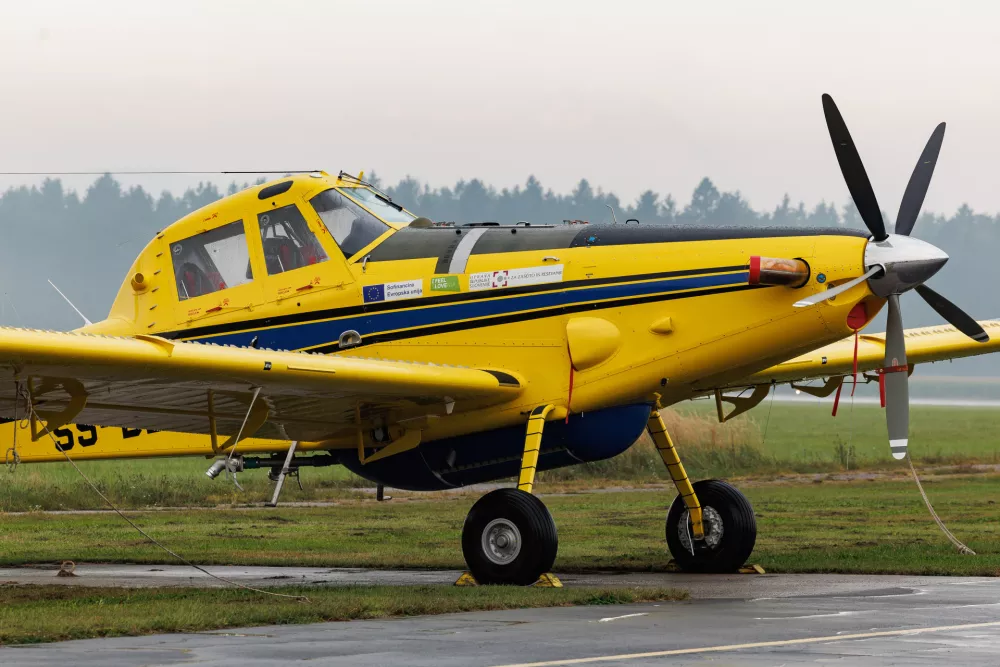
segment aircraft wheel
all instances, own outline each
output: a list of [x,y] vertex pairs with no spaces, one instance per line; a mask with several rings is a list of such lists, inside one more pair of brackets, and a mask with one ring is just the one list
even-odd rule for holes
[[679,567],[685,571],[708,573],[728,573],[737,571],[746,562],[753,550],[756,538],[756,524],[753,509],[747,498],[733,486],[720,480],[704,480],[692,484],[703,510],[703,522],[705,529],[705,538],[704,542],[692,541],[689,514],[680,496],[676,497],[667,514],[666,527],[666,539],[671,554]]
[[504,488],[488,493],[476,502],[467,516],[462,532],[462,546],[465,559],[471,573],[480,584],[532,585],[544,573],[550,570],[556,557],[558,542],[556,527],[549,511],[537,497],[518,489]]

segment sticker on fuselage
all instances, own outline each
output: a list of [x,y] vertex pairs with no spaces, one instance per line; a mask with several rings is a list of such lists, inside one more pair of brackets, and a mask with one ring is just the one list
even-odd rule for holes
[[364,286],[363,291],[363,297],[364,303],[398,300],[423,296],[423,279],[414,279],[416,280],[401,281]]
[[473,291],[559,282],[563,281],[563,265],[559,265],[532,267],[486,272],[469,274],[469,290]]
[[450,275],[452,276],[446,276],[432,277],[430,281],[430,291],[435,292],[460,292],[461,290],[458,276]]

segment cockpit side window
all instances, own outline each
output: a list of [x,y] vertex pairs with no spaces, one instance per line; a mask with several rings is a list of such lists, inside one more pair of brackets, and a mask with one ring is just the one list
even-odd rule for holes
[[311,199],[310,203],[314,208],[346,257],[352,256],[391,228],[335,189],[330,189],[320,193]]
[[274,275],[326,261],[328,257],[297,207],[293,204],[259,214],[258,219],[268,274]]
[[171,243],[171,253],[178,296],[181,301],[223,290],[250,282],[253,278],[249,258],[247,240],[242,220]]

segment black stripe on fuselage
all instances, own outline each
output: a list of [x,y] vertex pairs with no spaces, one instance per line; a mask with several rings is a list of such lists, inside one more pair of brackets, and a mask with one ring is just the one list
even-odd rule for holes
[[867,231],[833,228],[781,227],[714,227],[679,225],[659,226],[654,225],[636,226],[610,225],[593,226],[577,234],[570,247],[597,246],[710,241],[756,238],[777,238],[803,236],[849,236],[866,238],[870,235]]
[[156,334],[167,339],[188,339],[323,320],[418,307],[424,307],[478,300],[498,298],[584,287],[589,287],[699,275],[709,275],[746,270],[746,265],[684,270],[603,278],[586,279],[502,289],[487,290],[388,302],[373,303],[240,321]]
[[[727,240],[754,238],[778,238],[800,236],[851,236],[867,238],[868,232],[853,229],[792,227],[715,227],[684,225],[569,225],[549,228],[511,227],[488,228],[475,244],[471,255],[564,249],[568,248]],[[449,261],[462,237],[477,227],[407,228],[399,230],[368,253],[369,262],[438,258],[436,273],[444,272],[448,264],[442,260],[446,255]]]
[[[628,306],[756,289],[762,289],[770,287],[766,285],[750,285],[744,284],[685,292],[649,295],[638,297],[625,297],[612,300],[565,305],[538,310],[428,326],[365,336],[361,344],[352,348],[368,345],[479,328],[502,325],[556,316],[623,306]],[[341,350],[339,343],[335,342],[307,349],[307,351],[317,353],[333,353]]]

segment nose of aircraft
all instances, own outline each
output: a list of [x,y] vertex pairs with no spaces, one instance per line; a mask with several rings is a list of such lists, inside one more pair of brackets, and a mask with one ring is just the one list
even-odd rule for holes
[[869,284],[873,292],[880,297],[886,297],[891,294],[900,294],[924,283],[942,268],[949,258],[944,251],[929,243],[913,237],[891,234],[881,241],[870,240],[865,251],[865,264],[867,268],[881,267],[882,271],[869,279]]

